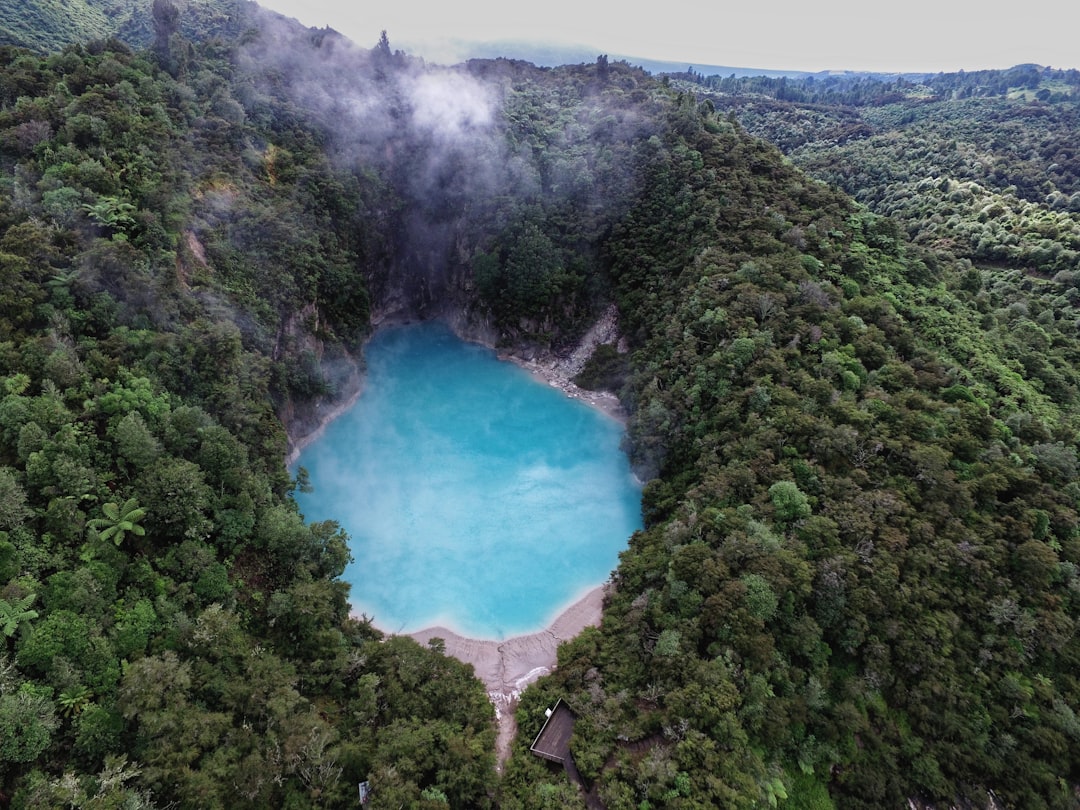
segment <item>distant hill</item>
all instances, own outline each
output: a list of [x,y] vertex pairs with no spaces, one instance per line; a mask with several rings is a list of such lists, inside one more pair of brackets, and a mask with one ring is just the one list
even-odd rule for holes
[[54,50],[70,42],[107,36],[114,24],[112,20],[130,15],[136,0],[113,0],[107,3],[100,0],[14,0],[0,6],[0,44],[16,45],[43,52]]
[[[15,45],[43,53],[57,51],[69,44],[114,36],[133,46],[142,47],[149,45],[154,39],[152,0],[10,0],[0,7],[0,45]],[[174,4],[180,9],[180,32],[189,39],[201,39],[226,32],[231,19],[235,19],[241,7],[256,5],[245,0],[180,0]]]
[[[16,45],[40,52],[56,51],[69,44],[114,36],[133,46],[144,47],[153,42],[152,0],[13,0],[0,8],[0,45]],[[550,67],[594,62],[603,51],[586,45],[557,45],[548,43],[510,40],[485,42],[452,42],[444,58],[416,52],[433,63],[446,63],[511,56],[541,66]],[[795,78],[856,77],[887,79],[903,75],[908,78],[926,74],[890,74],[847,71],[818,71],[781,70],[658,60],[624,54],[607,54],[612,61],[624,61],[654,74],[695,73],[703,76]],[[177,0],[180,16],[181,32],[186,38],[196,40],[225,33],[241,8],[257,5],[249,0]]]
[[[725,68],[682,65],[664,77],[589,51],[561,68],[499,58],[443,68],[378,44],[369,50],[241,0],[191,1],[179,15],[148,0],[22,3],[22,37],[102,36],[157,40],[153,53],[111,39],[45,56],[0,46],[0,806],[355,809],[358,783],[370,789],[372,807],[867,809],[920,806],[1076,810],[1080,787],[1080,262],[1080,73],[1034,67],[909,79],[724,77]],[[291,494],[309,482],[284,464],[288,449],[358,389],[363,339],[382,322],[441,318],[522,358],[568,356],[580,335],[614,304],[620,339],[594,351],[576,381],[613,388],[627,408],[626,451],[643,482],[642,521],[612,571],[602,622],[561,645],[556,669],[519,693],[510,758],[497,773],[495,711],[472,668],[348,613],[348,538],[334,521],[307,524]],[[570,753],[588,794],[528,749],[557,700],[576,714]]]
[[[593,62],[604,51],[584,45],[563,46],[537,42],[502,40],[489,42],[456,42],[454,47],[461,58],[493,58],[510,55],[540,66],[552,66],[578,64]],[[608,53],[610,61],[624,61],[654,74],[682,73],[691,72],[707,76],[734,76],[738,78],[763,76],[778,78],[782,77],[803,79],[808,77],[823,78],[831,76],[879,78],[895,78],[902,74],[874,73],[858,71],[825,71],[773,70],[761,68],[656,60],[633,55]],[[922,76],[927,74],[903,74],[908,77]]]
[[1080,73],[1023,63],[1009,69],[939,74],[918,81],[834,77],[815,79],[671,76],[671,85],[734,115],[748,132],[776,144],[795,164],[817,178],[842,189],[876,212],[902,223],[912,241],[958,259],[1069,282],[1080,270],[1080,160],[1073,146],[1080,123]]

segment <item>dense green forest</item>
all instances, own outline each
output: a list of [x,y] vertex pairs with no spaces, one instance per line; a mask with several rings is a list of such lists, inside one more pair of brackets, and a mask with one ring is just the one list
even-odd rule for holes
[[372,626],[348,618],[347,588],[336,579],[348,558],[346,539],[334,523],[305,525],[289,495],[295,485],[283,467],[287,436],[276,412],[325,392],[331,383],[318,369],[358,342],[367,327],[368,300],[356,268],[378,245],[365,218],[371,190],[358,174],[331,166],[314,133],[289,106],[250,89],[244,109],[234,46],[217,42],[151,54],[109,40],[42,56],[9,48],[2,51],[0,259],[2,282],[0,440],[0,611],[4,636],[0,683],[0,804],[18,807],[190,806],[195,807],[338,806],[354,801],[357,781],[371,777],[385,802],[415,804],[423,794],[461,806],[485,806],[494,793],[493,710],[468,668],[403,638],[384,643]]
[[[1076,807],[1080,777],[1080,568],[1076,276],[1075,74],[1031,69],[909,80],[826,83],[652,76],[609,59],[548,70],[505,58],[440,69],[392,49],[386,37],[369,50],[242,4],[200,4],[189,16],[163,0],[130,16],[128,44],[87,23],[83,44],[0,48],[0,807],[354,807],[358,781],[371,783],[371,807],[585,807],[570,780],[526,751],[549,706],[562,697],[579,717],[571,747],[593,807],[871,808],[966,802],[1023,808]],[[580,382],[617,388],[629,412],[627,450],[644,479],[644,526],[622,554],[602,624],[560,648],[558,670],[522,694],[514,753],[500,775],[495,768],[493,708],[468,666],[348,616],[347,538],[334,522],[307,524],[296,508],[285,452],[317,406],[345,393],[373,324],[386,317],[440,317],[513,350],[563,351],[612,302],[631,352],[599,351]]]
[[[0,8],[0,45],[14,45],[45,54],[60,50],[68,45],[116,36],[131,45],[145,47],[153,42],[156,34],[153,13],[155,0],[11,0]],[[180,31],[185,37],[199,39],[236,31],[229,26],[250,3],[246,0],[183,0],[179,4],[156,2],[160,11],[170,15],[183,10],[176,17]]]
[[694,89],[720,109],[732,112],[746,129],[777,144],[799,166],[812,175],[840,187],[876,212],[901,223],[910,239],[945,258],[966,258],[983,265],[1020,270],[1058,279],[1067,292],[1080,265],[1080,163],[1074,137],[1080,124],[1080,72],[1025,65],[1009,70],[937,75],[918,81],[744,79],[692,76],[676,77],[677,85]]

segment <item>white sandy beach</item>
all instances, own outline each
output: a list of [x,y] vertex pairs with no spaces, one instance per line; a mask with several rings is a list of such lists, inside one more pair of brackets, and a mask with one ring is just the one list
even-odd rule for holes
[[407,634],[425,646],[433,638],[443,638],[446,654],[473,666],[477,677],[484,682],[490,692],[508,695],[519,693],[526,685],[552,670],[556,664],[558,643],[574,638],[586,627],[599,625],[606,586],[599,586],[592,589],[560,614],[548,628],[537,632],[501,640],[475,639],[462,636],[444,627],[433,627]]
[[486,685],[489,697],[495,706],[498,726],[497,751],[500,768],[509,756],[511,743],[516,733],[515,709],[522,690],[530,683],[555,670],[558,645],[577,636],[587,627],[600,625],[603,603],[608,586],[602,585],[594,588],[567,608],[544,630],[499,641],[464,637],[444,627],[433,627],[407,634],[425,646],[433,637],[444,640],[446,654],[473,666],[476,676]]

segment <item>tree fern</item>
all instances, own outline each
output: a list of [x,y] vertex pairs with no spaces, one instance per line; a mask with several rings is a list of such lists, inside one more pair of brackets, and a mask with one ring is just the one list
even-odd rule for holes
[[146,515],[146,509],[139,507],[136,499],[132,498],[124,502],[122,506],[109,502],[102,505],[103,518],[96,518],[89,521],[87,525],[93,529],[98,530],[100,537],[105,540],[112,539],[115,545],[119,546],[128,532],[140,536],[145,535],[145,530],[138,522]]
[[23,622],[37,618],[38,614],[36,610],[31,610],[30,606],[36,598],[36,594],[30,593],[12,604],[0,598],[0,627],[5,637],[11,638]]

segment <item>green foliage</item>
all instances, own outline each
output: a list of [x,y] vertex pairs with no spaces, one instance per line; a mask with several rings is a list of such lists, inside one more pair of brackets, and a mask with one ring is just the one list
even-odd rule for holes
[[788,797],[786,801],[782,806],[788,810],[834,810],[835,806],[823,782],[812,775],[803,773],[799,773],[790,778],[790,784],[787,791]]
[[51,705],[47,698],[27,689],[20,689],[12,694],[0,694],[0,761],[8,767],[32,762],[47,749],[58,724],[53,714]]
[[0,629],[7,638],[14,636],[19,627],[24,623],[38,618],[38,612],[30,608],[38,596],[33,593],[27,593],[20,598],[12,602],[0,598]]
[[[160,2],[151,11],[71,3],[67,22],[41,4],[22,4],[21,36],[36,30],[43,51],[73,26],[99,40],[46,56],[0,47],[0,625],[15,665],[0,664],[0,791],[24,806],[148,806],[150,802],[206,807],[353,806],[356,782],[370,781],[380,806],[563,807],[582,803],[574,787],[524,750],[556,696],[579,716],[571,744],[580,770],[608,807],[887,807],[916,797],[944,805],[980,800],[988,789],[1010,806],[1072,807],[1079,782],[1077,460],[1077,193],[1075,75],[1031,68],[909,81],[655,80],[620,62],[541,70],[506,59],[436,70],[392,51],[386,38],[369,54],[326,32],[263,30],[253,6]],[[500,780],[494,768],[493,707],[469,667],[348,617],[348,539],[335,522],[306,524],[287,495],[301,481],[285,469],[286,430],[310,427],[322,401],[352,389],[356,354],[372,314],[459,315],[511,348],[562,350],[615,302],[622,341],[596,350],[579,381],[619,391],[629,412],[627,448],[643,479],[645,526],[623,551],[602,624],[560,648],[558,670],[521,696],[518,742]],[[467,86],[492,103],[452,139],[415,89],[429,80]],[[140,54],[104,37],[117,27],[154,50]],[[380,105],[336,103],[378,86]],[[849,190],[876,215],[795,166]],[[774,138],[791,159],[742,129]]]
[[807,497],[793,481],[780,481],[769,487],[769,493],[775,512],[776,518],[784,523],[788,523],[808,517],[811,513],[811,508]]
[[120,546],[129,532],[137,536],[145,535],[145,530],[138,522],[146,516],[146,510],[138,506],[137,500],[131,497],[121,505],[110,502],[102,505],[103,518],[96,518],[87,522],[88,527],[98,531],[99,537],[103,540],[112,540],[116,546]]
[[[599,757],[604,794],[619,802],[663,800],[637,788],[646,779],[663,780],[662,755],[644,729],[656,729],[674,747],[696,745],[693,780],[704,762],[713,782],[694,781],[695,797],[716,806],[801,802],[816,806],[897,806],[915,794],[950,803],[974,784],[1021,803],[1037,793],[1050,806],[1069,806],[1065,793],[1044,777],[1048,748],[1028,746],[1035,693],[1011,680],[1013,705],[987,691],[986,673],[1021,667],[1046,690],[1043,701],[1076,686],[1062,662],[1073,659],[1074,598],[1055,579],[1077,503],[1060,489],[1075,476],[1073,375],[1067,358],[1075,338],[1054,326],[1065,316],[1052,288],[1014,275],[995,278],[997,301],[981,300],[965,263],[937,260],[907,245],[897,226],[861,211],[783,164],[776,153],[738,134],[697,133],[680,110],[676,135],[656,140],[641,155],[646,190],[608,244],[624,328],[637,339],[628,390],[632,458],[653,480],[644,491],[646,527],[622,556],[597,655],[603,686],[561,666],[555,677],[577,709],[651,752],[630,754],[609,741]],[[726,702],[704,700],[710,661],[728,661]],[[791,783],[770,758],[787,756],[817,778]],[[704,752],[710,744],[740,759],[735,774]],[[1050,768],[1077,778],[1063,747]],[[681,654],[676,668],[665,654],[676,638]],[[1036,628],[1061,627],[1052,642]],[[1051,613],[1035,594],[1053,594]],[[769,515],[783,537],[754,515]],[[1023,345],[1042,347],[1038,360]]]
[[779,605],[779,599],[766,579],[759,574],[746,574],[740,579],[746,590],[745,600],[749,614],[763,621],[768,621],[773,618]]
[[[709,98],[720,108],[732,106],[747,129],[774,142],[811,174],[838,185],[879,213],[893,217],[916,243],[928,246],[940,256],[955,256],[997,267],[1034,268],[1049,275],[1061,273],[1070,278],[1077,260],[1080,168],[1066,146],[1077,123],[1079,89],[1071,71],[1013,69],[927,77],[918,85],[907,80],[837,79],[821,84],[712,78],[701,81]],[[764,94],[734,107],[730,92]]]
[[89,704],[93,694],[91,690],[85,686],[80,686],[67,689],[59,694],[57,701],[60,706],[62,714],[67,717],[79,715]]
[[[137,54],[112,40],[42,58],[0,48],[0,161],[29,191],[15,198],[10,182],[0,195],[0,506],[0,625],[17,667],[0,667],[3,732],[0,792],[24,806],[151,806],[149,801],[215,807],[352,806],[356,782],[381,774],[389,797],[396,752],[427,763],[401,789],[410,802],[445,799],[455,806],[488,807],[495,792],[492,714],[482,687],[465,667],[419,646],[380,658],[377,631],[348,617],[347,588],[337,579],[349,559],[348,540],[333,521],[305,525],[287,495],[292,481],[284,466],[285,431],[274,410],[303,410],[349,375],[321,365],[350,366],[349,352],[368,330],[369,298],[359,265],[381,260],[366,208],[391,205],[374,171],[340,169],[318,146],[322,135],[300,120],[288,101],[256,90],[252,73],[240,78],[231,45],[183,42],[162,7],[163,35],[153,55]],[[188,3],[178,30],[211,7]],[[258,12],[238,5],[236,20],[215,23],[221,31]],[[409,752],[409,723],[420,729],[421,746]]]
[[[105,39],[114,35],[139,46],[148,46],[155,38],[155,19],[150,12],[159,4],[141,0],[66,0],[61,5],[43,0],[28,0],[17,5],[0,10],[0,44],[17,45],[44,53],[56,51],[67,45]],[[211,0],[190,0],[184,5],[185,11],[175,22],[178,31],[189,37],[207,37],[227,32],[236,23],[221,5]]]
[[26,505],[26,494],[16,478],[14,472],[7,468],[0,468],[0,530],[9,531],[16,528],[23,523],[30,513]]
[[0,41],[4,44],[14,44],[45,52],[51,51],[70,43],[104,36],[109,29],[109,21],[104,9],[94,2],[85,0],[77,0],[60,6],[44,2],[34,2],[17,6],[7,6],[0,14]]
[[621,390],[629,370],[627,357],[619,352],[616,347],[610,344],[600,344],[595,348],[582,369],[574,379],[576,385],[589,390],[602,390],[616,392]]

